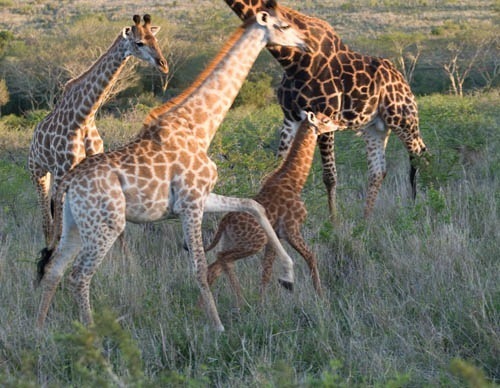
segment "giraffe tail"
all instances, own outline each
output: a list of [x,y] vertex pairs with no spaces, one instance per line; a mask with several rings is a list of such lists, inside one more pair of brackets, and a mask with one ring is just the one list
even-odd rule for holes
[[37,261],[37,277],[35,281],[35,286],[38,286],[42,280],[45,274],[45,268],[50,262],[53,253],[60,239],[62,232],[62,215],[64,195],[69,187],[71,172],[68,173],[63,181],[58,188],[53,202],[54,206],[53,209],[54,223],[53,221],[52,240],[48,247],[42,249],[39,253],[39,257]]
[[211,250],[217,245],[221,238],[224,231],[225,231],[227,222],[226,217],[224,217],[220,222],[218,226],[218,228],[210,244],[204,248],[205,252],[207,252]]
[[53,251],[53,250],[48,248],[44,248],[40,251],[40,255],[37,262],[37,278],[35,282],[35,286],[38,286],[43,278],[45,274],[45,268],[46,266],[50,261]]

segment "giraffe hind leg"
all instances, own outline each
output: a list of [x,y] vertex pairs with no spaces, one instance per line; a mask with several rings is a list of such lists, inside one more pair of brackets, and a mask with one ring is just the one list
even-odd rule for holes
[[68,265],[75,257],[80,249],[81,245],[81,241],[75,224],[70,221],[69,225],[65,224],[61,238],[55,251],[51,255],[49,250],[46,250],[41,262],[39,272],[39,282],[42,289],[42,295],[39,307],[37,319],[37,328],[43,327],[49,308],[57,287],[64,273],[65,269]]
[[69,280],[71,289],[80,311],[80,317],[83,323],[88,326],[93,324],[90,302],[90,283],[99,266],[117,238],[121,234],[122,230],[113,229],[107,226],[101,226],[100,230],[90,235],[90,233],[83,236],[83,247],[74,263],[72,272]]

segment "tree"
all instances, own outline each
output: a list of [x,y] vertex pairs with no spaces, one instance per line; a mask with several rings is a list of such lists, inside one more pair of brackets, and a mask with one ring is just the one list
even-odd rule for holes
[[389,52],[389,56],[391,56],[409,84],[412,82],[416,66],[422,52],[423,46],[422,42],[424,38],[423,34],[413,33],[407,33],[400,31],[394,31],[380,36],[378,40],[386,46]]
[[451,91],[454,95],[463,96],[464,83],[471,75],[475,71],[480,72],[480,63],[482,63],[484,69],[489,67],[484,63],[493,62],[493,68],[492,73],[485,71],[482,72],[484,78],[493,82],[498,73],[498,38],[493,30],[489,31],[484,29],[480,29],[469,25],[463,25],[459,31],[452,36],[446,48],[449,54],[447,61],[442,64],[443,69],[447,75],[450,82]]

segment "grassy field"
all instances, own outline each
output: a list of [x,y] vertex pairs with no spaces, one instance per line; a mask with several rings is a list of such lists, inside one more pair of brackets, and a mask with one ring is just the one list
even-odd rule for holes
[[[430,166],[420,172],[416,202],[410,201],[407,154],[398,138],[392,136],[387,147],[388,171],[372,217],[365,221],[362,214],[366,184],[366,164],[363,141],[348,131],[336,136],[339,180],[338,195],[339,217],[335,222],[329,221],[318,156],[303,193],[309,215],[303,232],[318,258],[326,298],[317,299],[303,259],[286,246],[296,263],[296,289],[292,294],[280,288],[274,278],[265,303],[259,303],[260,257],[250,258],[237,266],[247,304],[236,312],[229,284],[222,278],[213,290],[226,332],[217,335],[209,327],[204,313],[196,306],[198,291],[187,254],[183,249],[180,223],[172,221],[146,226],[128,224],[126,236],[132,256],[123,257],[118,246],[111,251],[93,279],[91,295],[97,325],[89,330],[78,325],[78,310],[63,280],[50,310],[46,330],[35,332],[33,324],[41,294],[33,285],[38,251],[43,247],[40,216],[26,168],[27,151],[34,126],[45,112],[31,111],[22,116],[11,115],[0,118],[0,387],[128,386],[251,387],[358,387],[497,386],[500,382],[500,234],[499,229],[500,177],[500,92],[494,89],[460,97],[437,94],[418,96],[422,134],[432,155]],[[261,108],[242,103],[230,111],[209,151],[219,167],[218,193],[251,197],[258,189],[262,177],[276,166],[274,155],[282,113],[274,101]],[[389,28],[428,29],[450,18],[492,22],[493,1],[357,1],[347,2],[288,1],[284,3],[327,18],[348,39]],[[123,23],[130,14],[146,10],[132,1],[87,2],[0,1],[0,30],[6,27],[20,35],[42,31],[50,17],[72,20],[71,15],[98,10]],[[210,23],[221,23],[221,31],[230,31],[238,22],[222,2],[190,1],[148,2],[148,12],[177,26],[165,27],[166,35],[187,38],[190,30],[210,13]],[[108,149],[129,140],[139,129],[146,112],[160,100],[147,95],[138,98],[130,108],[101,114],[97,123]],[[224,32],[192,45],[215,51],[224,40]],[[204,236],[210,240],[220,217],[206,216]],[[186,74],[176,83],[179,88],[191,78]],[[195,27],[212,31],[213,26],[203,24]],[[263,56],[260,71],[271,58]],[[421,17],[407,10],[422,10]]]
[[[206,317],[196,306],[198,293],[186,253],[182,250],[180,225],[175,220],[147,228],[130,224],[126,234],[133,256],[124,258],[117,247],[103,264],[93,281],[92,298],[97,317],[106,317],[94,331],[77,330],[71,323],[78,318],[74,303],[63,284],[56,296],[46,330],[38,334],[32,327],[40,294],[33,287],[36,253],[42,246],[41,226],[33,192],[23,165],[28,141],[27,131],[0,131],[1,142],[12,147],[9,153],[2,152],[0,168],[0,229],[2,242],[0,252],[0,366],[0,385],[15,386],[21,382],[54,386],[87,386],[102,381],[114,386],[113,378],[132,385],[160,384],[234,386],[437,386],[462,386],[469,367],[479,379],[483,373],[498,382],[500,288],[498,283],[500,234],[498,227],[499,181],[499,93],[463,97],[430,96],[420,99],[423,135],[434,157],[430,170],[421,176],[419,194],[415,204],[408,200],[407,158],[398,140],[393,139],[388,147],[389,171],[372,219],[366,222],[361,219],[366,168],[359,139],[348,133],[338,135],[340,219],[334,225],[325,216],[326,202],[319,165],[315,165],[304,194],[310,215],[303,232],[318,256],[321,276],[326,290],[325,300],[317,300],[302,259],[296,256],[297,288],[292,295],[272,285],[265,305],[258,304],[259,260],[253,257],[237,266],[248,304],[239,314],[232,311],[233,301],[228,285],[222,280],[214,290],[226,333],[216,336],[206,325]],[[263,172],[272,168],[273,127],[279,126],[280,114],[277,105],[258,111],[240,108],[231,112],[214,143],[214,157],[225,141],[236,143],[239,157],[230,154],[231,162],[222,163],[217,192],[255,192]],[[121,125],[118,120],[110,117],[99,122],[111,138]],[[211,236],[217,219],[207,216],[205,233]],[[130,115],[129,122],[139,124],[141,115]],[[94,341],[101,343],[103,354],[93,348]],[[113,326],[113,318],[119,318],[119,328]],[[257,160],[268,167],[256,168]],[[250,141],[244,134],[254,133]]]

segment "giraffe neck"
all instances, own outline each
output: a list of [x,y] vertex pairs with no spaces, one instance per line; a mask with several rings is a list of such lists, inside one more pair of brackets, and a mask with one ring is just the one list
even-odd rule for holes
[[81,75],[71,80],[66,84],[62,100],[68,102],[76,112],[75,117],[76,121],[84,122],[92,118],[97,110],[103,102],[112,86],[114,85],[118,77],[129,57],[126,52],[124,39],[120,35],[105,53],[101,55],[95,63]]
[[[230,108],[250,70],[260,52],[266,46],[265,31],[256,22],[246,28],[242,27],[236,31],[209,66],[205,69],[189,88],[181,94],[160,107],[153,110],[145,121],[142,133],[146,135],[158,121],[166,122],[167,117],[174,116],[177,122],[181,120],[188,124],[198,140],[198,147],[207,150],[219,126]],[[171,128],[163,128],[164,134],[159,134],[160,138],[167,136]]]
[[298,129],[289,151],[281,165],[271,177],[266,182],[276,179],[280,179],[280,182],[285,181],[298,192],[301,192],[306,182],[313,160],[315,148],[317,140],[317,136],[314,130],[309,125],[309,123],[304,122]]
[[[313,65],[312,61],[312,57],[318,52],[328,53],[327,58],[333,53],[349,50],[348,48],[342,41],[330,24],[320,19],[305,15],[299,12],[279,4],[277,8],[283,16],[300,29],[311,52],[305,52],[293,47],[287,47],[275,45],[268,48],[269,52],[279,61],[286,73],[293,75],[297,73],[298,69],[305,68],[309,68]],[[224,0],[228,5],[240,19],[246,20],[256,14],[263,6],[263,0]],[[318,63],[317,66],[322,66],[322,63]]]

